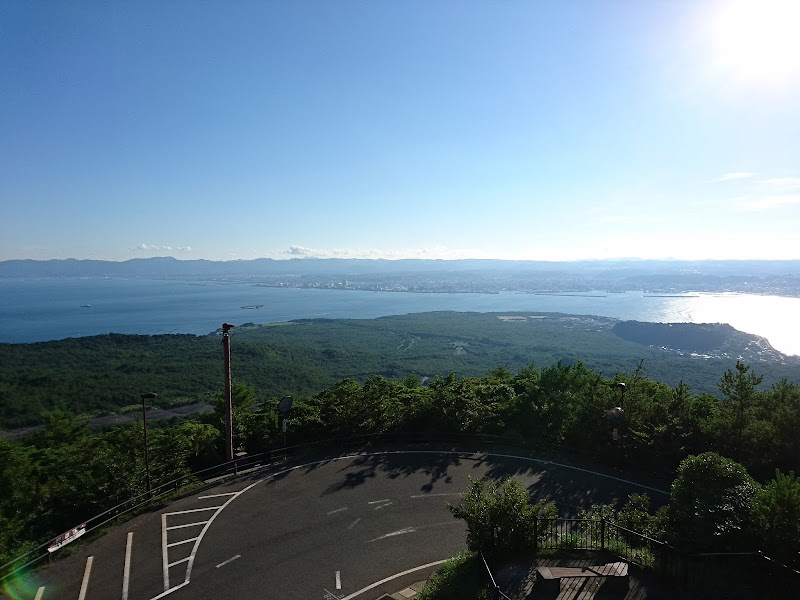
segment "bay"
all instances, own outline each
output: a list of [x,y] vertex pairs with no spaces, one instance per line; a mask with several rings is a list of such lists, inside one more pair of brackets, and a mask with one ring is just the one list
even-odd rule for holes
[[786,354],[800,355],[800,298],[744,294],[685,294],[673,296],[653,296],[642,292],[545,295],[505,292],[498,294],[448,294],[261,287],[248,283],[197,282],[139,279],[89,279],[51,278],[45,279],[0,279],[0,343],[35,342],[110,333],[147,334],[193,333],[206,334],[216,330],[226,321],[238,325],[246,322],[263,323],[309,318],[371,318],[390,315],[433,311],[488,312],[521,311],[595,315],[630,320],[658,322],[728,323],[737,329],[766,338],[774,348]]

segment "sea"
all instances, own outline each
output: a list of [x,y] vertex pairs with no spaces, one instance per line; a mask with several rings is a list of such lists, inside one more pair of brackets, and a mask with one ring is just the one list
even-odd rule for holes
[[249,322],[258,324],[312,318],[372,318],[391,315],[435,311],[492,312],[555,312],[655,322],[727,323],[739,330],[766,338],[774,348],[785,354],[800,356],[800,298],[764,295],[725,293],[689,293],[670,296],[637,292],[611,293],[600,291],[577,294],[558,294],[548,295],[507,292],[496,294],[461,293],[457,294],[359,291],[353,290],[261,287],[252,283],[211,282],[108,278],[43,278],[39,279],[0,279],[0,343],[26,343],[111,333],[144,334],[208,334],[219,328],[224,321],[237,325]]

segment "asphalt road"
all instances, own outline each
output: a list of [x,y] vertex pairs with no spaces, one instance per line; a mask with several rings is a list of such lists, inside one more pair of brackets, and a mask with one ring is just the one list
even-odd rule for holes
[[536,497],[554,498],[562,515],[572,515],[595,502],[623,501],[632,492],[648,491],[657,505],[666,500],[666,495],[622,479],[556,463],[498,455],[477,455],[425,450],[381,452],[336,458],[282,470],[275,474],[253,474],[182,499],[131,520],[64,559],[21,580],[11,582],[4,597],[16,600],[151,600],[167,596],[170,600],[205,599],[274,598],[289,600],[373,600],[384,591],[394,591],[426,577],[436,566],[419,569],[362,592],[364,588],[403,572],[446,559],[465,548],[465,525],[451,516],[445,502],[456,502],[472,477],[513,475]]

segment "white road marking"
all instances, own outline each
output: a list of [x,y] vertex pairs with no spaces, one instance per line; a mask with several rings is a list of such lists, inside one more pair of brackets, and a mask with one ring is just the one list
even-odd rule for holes
[[373,507],[374,510],[377,510],[393,504],[393,502],[389,501],[390,502]]
[[388,502],[391,500],[389,499],[384,499],[382,500],[373,501],[366,503],[370,505]]
[[167,529],[167,514],[161,514],[162,526],[162,557],[163,579],[165,593],[169,588],[169,577],[168,558]]
[[387,538],[405,534],[416,532],[416,528],[412,527],[408,527],[403,529],[392,532],[378,537],[368,541],[367,543],[376,541]]
[[356,520],[351,523],[348,527],[348,530],[352,529],[361,519],[362,518],[357,518]]
[[416,567],[391,576],[374,583],[341,599],[342,600],[351,600],[368,591],[390,581],[414,572],[442,564],[449,559],[445,559]]
[[336,589],[339,590],[341,589],[341,576],[340,571],[336,571],[335,574]]
[[35,600],[41,600],[46,586],[42,586],[38,588],[37,593],[34,599]]
[[231,492],[227,493],[222,493],[210,495],[199,496],[198,499],[200,500],[221,497],[232,496],[238,494],[238,492]]
[[337,513],[348,510],[348,507],[341,507],[343,508],[336,509],[328,512],[327,514],[329,515]]
[[84,574],[81,586],[79,595],[78,600],[84,600],[86,595],[93,561],[93,556],[88,556],[86,564]]
[[452,520],[414,527],[414,526],[409,527],[386,534],[368,541],[368,543],[380,540],[386,538],[409,533],[413,533],[420,530],[447,525],[456,525],[460,523],[456,519]]
[[172,563],[168,564],[168,568],[181,564],[190,560],[190,556],[185,558],[181,559]]
[[184,582],[170,589],[166,590],[160,594],[152,598],[151,600],[159,600],[176,591],[188,585],[189,581],[184,581]]
[[122,593],[122,600],[128,600],[131,557],[133,532],[128,532],[127,537],[123,574]]
[[242,556],[240,555],[236,555],[231,558],[217,565],[216,564],[216,568],[220,568],[236,560]]
[[169,548],[181,545],[195,541],[198,538],[190,538],[188,539],[171,543],[166,546]]
[[209,521],[203,521],[201,522],[197,522],[180,525],[166,527],[166,530],[171,530],[184,528],[204,525]]
[[325,588],[322,589],[325,593],[324,600],[341,600],[341,596],[338,595],[332,592],[331,592]]
[[[400,450],[396,451],[364,452],[349,454],[307,463],[284,469],[268,475],[248,486],[231,497],[228,501],[224,503],[205,525],[192,550],[185,580],[183,583],[151,599],[157,600],[189,583],[194,557],[201,541],[211,524],[219,513],[235,498],[259,484],[278,476],[300,469],[312,466],[368,456],[411,454],[444,454],[468,457],[475,456],[475,452],[457,451],[419,450]],[[637,487],[668,495],[667,491],[655,488],[620,478],[593,471],[551,461],[522,456],[488,453],[484,453],[480,456],[494,456],[556,466],[587,473],[628,484]],[[439,561],[409,570],[371,585],[341,600],[349,600],[385,582],[415,571],[440,564],[445,561]],[[385,500],[371,502],[368,504],[386,502]],[[351,526],[358,522],[357,519]]]
[[167,513],[164,513],[165,515],[170,516],[185,514],[199,512],[205,512],[215,510],[223,507],[221,506],[212,506],[214,507],[209,507],[193,509]]
[[409,497],[413,499],[418,498],[440,497],[457,495],[459,496],[463,494],[463,492],[453,492],[451,493],[445,493],[427,494],[413,495]]

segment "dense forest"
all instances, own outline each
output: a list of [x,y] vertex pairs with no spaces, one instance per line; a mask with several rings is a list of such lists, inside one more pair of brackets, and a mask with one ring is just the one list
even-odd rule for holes
[[[759,542],[794,557],[800,548],[800,485],[790,473],[800,462],[800,385],[785,380],[766,386],[761,375],[738,362],[717,380],[718,395],[696,394],[683,382],[673,386],[648,379],[640,367],[607,378],[581,363],[556,363],[540,368],[530,364],[514,373],[501,366],[482,376],[439,375],[425,384],[414,374],[397,380],[374,375],[362,382],[346,378],[311,396],[297,397],[289,415],[292,443],[375,432],[475,433],[503,436],[509,444],[531,447],[556,447],[585,459],[611,464],[633,471],[677,476],[678,490],[689,489],[666,517],[652,517],[680,540],[680,530],[701,547],[734,548],[755,543],[751,537],[712,535],[718,525],[733,531],[758,508],[774,537]],[[86,420],[62,409],[44,412],[45,428],[13,442],[0,440],[0,550],[3,560],[72,526],[110,506],[145,490],[142,423],[101,432],[91,431]],[[150,432],[150,456],[154,485],[221,460],[222,411],[218,393],[215,411]],[[239,377],[234,386],[235,448],[254,453],[280,445],[276,399],[258,402],[258,393],[249,380]],[[608,416],[610,409],[622,403],[618,383],[625,383],[624,422],[614,435]],[[690,533],[701,526],[711,534],[698,542]],[[687,463],[688,457],[711,452],[711,458]],[[756,504],[766,493],[769,505]],[[692,509],[702,500],[701,514]],[[775,478],[763,488],[759,482]]]
[[[642,360],[648,377],[674,386],[684,381],[694,392],[720,394],[715,383],[721,372],[734,367],[737,358],[756,366],[768,385],[783,379],[800,382],[800,359],[784,356],[765,348],[759,339],[723,325],[688,325],[674,326],[616,321],[609,318],[552,314],[438,312],[369,319],[322,319],[237,327],[233,333],[233,371],[236,378],[255,387],[259,403],[285,394],[311,396],[348,377],[362,383],[376,375],[396,379],[413,375],[426,382],[451,372],[468,377],[482,375],[499,366],[515,372],[533,363],[541,365],[582,363],[605,378],[629,371]],[[146,336],[112,334],[31,344],[0,344],[0,430],[42,423],[42,412],[60,407],[77,414],[92,416],[135,409],[141,392],[158,392],[157,406],[165,407],[209,401],[211,391],[221,387],[222,366],[219,336],[168,335]]]

